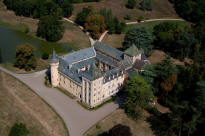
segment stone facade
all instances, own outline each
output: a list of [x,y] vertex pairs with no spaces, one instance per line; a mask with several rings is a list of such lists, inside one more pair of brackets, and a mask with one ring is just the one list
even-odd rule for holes
[[125,53],[98,42],[93,47],[69,54],[62,56],[57,56],[54,51],[50,63],[51,78],[51,82],[53,87],[59,87],[63,88],[78,98],[81,102],[85,103],[89,107],[94,107],[100,104],[114,95],[119,91],[123,84],[126,74],[126,69],[131,68],[134,63],[135,59],[141,59],[141,54],[137,54],[136,56],[132,56],[125,54]]

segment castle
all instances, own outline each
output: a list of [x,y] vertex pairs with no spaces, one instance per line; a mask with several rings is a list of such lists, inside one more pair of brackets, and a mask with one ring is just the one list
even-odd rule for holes
[[137,66],[142,65],[141,69],[147,62],[146,58],[142,50],[137,49],[135,45],[132,46],[124,52],[120,51],[116,49],[106,45],[100,42],[96,42],[93,47],[77,51],[67,55],[57,56],[54,50],[52,57],[50,61],[51,81],[53,87],[60,87],[66,90],[70,93],[78,98],[82,102],[91,108],[96,106],[100,104],[114,95],[119,91],[122,86],[127,73],[132,70],[137,62]]

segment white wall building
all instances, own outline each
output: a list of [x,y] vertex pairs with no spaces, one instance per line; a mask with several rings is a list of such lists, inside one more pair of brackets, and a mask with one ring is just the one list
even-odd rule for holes
[[141,57],[143,52],[137,49],[134,45],[124,52],[122,52],[116,49],[99,42],[96,42],[94,46],[90,48],[71,53],[63,56],[57,56],[54,51],[50,62],[51,78],[51,82],[53,87],[60,87],[66,90],[75,96],[84,103],[91,108],[96,106],[100,104],[114,95],[119,91],[123,84],[125,78],[126,70],[131,69],[136,60],[144,61]]

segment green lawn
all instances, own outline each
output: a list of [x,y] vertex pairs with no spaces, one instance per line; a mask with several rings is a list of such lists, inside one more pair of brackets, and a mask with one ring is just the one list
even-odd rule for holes
[[189,23],[184,21],[179,21],[171,20],[169,21],[158,21],[146,22],[142,23],[144,22],[137,24],[133,24],[127,25],[124,31],[125,32],[126,32],[134,27],[144,27],[149,30],[152,34],[153,30],[154,26],[155,26],[161,23],[166,22],[170,22],[175,23],[182,27],[191,25]]

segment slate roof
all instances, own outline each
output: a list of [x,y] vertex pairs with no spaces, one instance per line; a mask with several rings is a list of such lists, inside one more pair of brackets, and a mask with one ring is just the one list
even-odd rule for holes
[[96,53],[94,48],[92,47],[90,48],[89,48],[77,51],[78,52],[73,52],[73,53],[62,56],[61,58],[65,60],[68,64],[72,64],[77,62],[85,60],[96,56]]
[[142,54],[142,50],[139,50],[134,44],[126,50],[125,51],[126,54],[133,57],[134,56],[136,56],[140,54],[141,52]]
[[[84,77],[91,81],[103,76],[104,78],[104,83],[110,81],[114,77],[122,75],[123,69],[127,70],[127,69],[132,67],[132,61],[129,59],[124,59],[124,53],[116,49],[99,42],[96,42],[94,46],[95,47],[93,47],[75,52],[59,57],[56,54],[54,50],[51,60],[49,61],[51,62],[55,62],[59,61],[59,65],[58,70],[62,73],[70,78],[76,82],[80,84],[82,83],[82,77]],[[112,67],[112,69],[106,72],[102,71],[95,65],[97,61],[101,61],[106,64]],[[137,64],[135,64],[136,67],[140,69],[142,68],[144,64],[145,63],[149,63],[144,61],[144,63],[142,62],[141,61]],[[146,59],[146,55],[142,54],[142,61]],[[110,56],[118,60],[120,61],[115,61],[111,58],[106,56]],[[95,49],[96,50],[102,52],[102,54],[100,53],[96,53]]]
[[99,51],[104,53],[105,54],[114,58],[118,60],[122,60],[124,56],[124,53],[120,51],[105,44],[97,41],[94,45],[94,48]]

